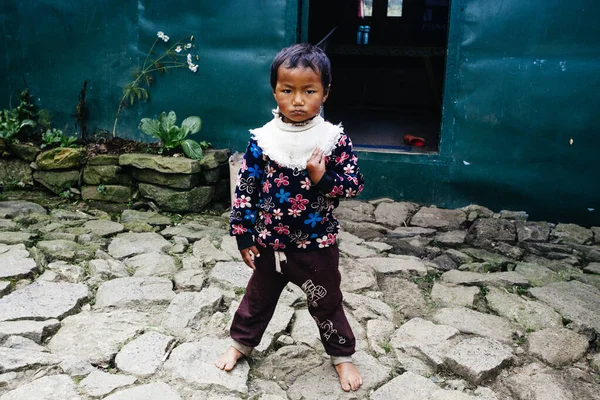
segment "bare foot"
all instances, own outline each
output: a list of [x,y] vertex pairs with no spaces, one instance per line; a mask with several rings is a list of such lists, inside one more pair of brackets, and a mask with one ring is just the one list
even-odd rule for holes
[[347,362],[335,365],[336,372],[337,372],[339,377],[341,386],[343,390],[347,392],[351,390],[356,391],[362,384],[362,379],[355,365],[351,362]]
[[225,371],[229,371],[233,369],[237,362],[241,358],[245,356],[238,350],[232,346],[230,346],[215,362],[215,366],[220,369]]

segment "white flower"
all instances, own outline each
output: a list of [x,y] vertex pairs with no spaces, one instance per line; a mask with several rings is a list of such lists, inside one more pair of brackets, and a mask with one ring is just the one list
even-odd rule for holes
[[198,65],[193,64],[189,64],[189,69],[193,72],[197,72],[198,66]]
[[168,42],[170,38],[168,37],[170,36],[164,35],[162,38],[164,42]]
[[190,43],[186,44],[185,47],[186,49],[190,49],[192,46],[192,44]]
[[165,36],[163,31],[159,31],[157,34],[158,37],[164,40],[164,38]]
[[192,55],[188,53],[187,56],[187,61],[188,65],[191,65],[192,63]]
[[182,47],[178,45],[175,50],[178,54],[179,53],[182,51]]
[[190,37],[190,41],[193,41],[194,40],[194,36],[193,35]]

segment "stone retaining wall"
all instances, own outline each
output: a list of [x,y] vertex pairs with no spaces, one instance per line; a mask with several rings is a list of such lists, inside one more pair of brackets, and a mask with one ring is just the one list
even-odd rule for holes
[[12,144],[5,149],[4,157],[0,157],[0,186],[20,187],[41,186],[57,195],[71,197],[80,197],[84,200],[117,203],[153,202],[160,210],[179,212],[198,212],[212,205],[227,207],[229,203],[230,184],[228,159],[230,154],[229,150],[207,150],[203,159],[199,161],[183,157],[167,157],[156,155],[139,153],[116,156],[101,155],[87,159],[83,148],[57,148],[44,151],[32,146]]

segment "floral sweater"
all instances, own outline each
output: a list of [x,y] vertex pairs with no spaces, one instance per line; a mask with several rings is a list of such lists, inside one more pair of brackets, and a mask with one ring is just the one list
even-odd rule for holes
[[[339,197],[355,197],[363,190],[363,177],[357,164],[357,157],[352,149],[352,144],[340,125],[334,125],[317,116],[304,125],[286,124],[277,116],[261,128],[251,130],[252,134],[238,174],[234,199],[230,220],[230,234],[236,237],[240,250],[256,244],[278,251],[287,251],[328,247],[336,243],[339,223],[332,212],[339,204]],[[306,168],[307,162],[316,146],[325,151],[326,172],[318,183],[314,184],[309,177]]]

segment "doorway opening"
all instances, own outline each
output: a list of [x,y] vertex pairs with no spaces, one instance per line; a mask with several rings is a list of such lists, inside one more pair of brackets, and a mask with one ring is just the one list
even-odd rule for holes
[[[437,153],[439,149],[448,31],[449,0],[329,0],[309,2],[308,19],[308,42],[315,44],[319,43],[331,59],[333,80],[331,94],[324,108],[325,118],[333,123],[342,122],[356,149],[378,151],[402,151],[424,153]],[[408,135],[424,140],[409,140]]]

